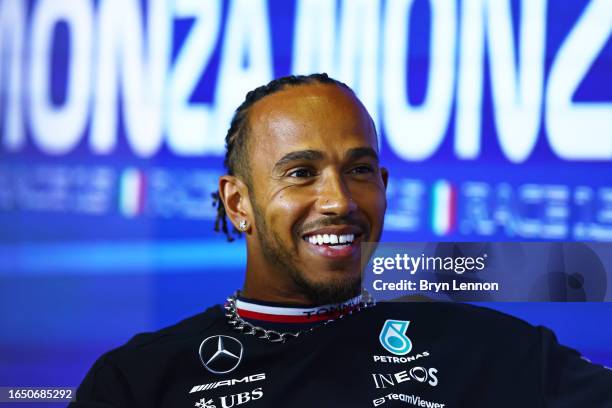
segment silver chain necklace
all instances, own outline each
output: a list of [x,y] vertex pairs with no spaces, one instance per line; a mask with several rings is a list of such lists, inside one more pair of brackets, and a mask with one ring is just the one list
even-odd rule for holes
[[228,319],[228,324],[235,330],[247,335],[252,335],[258,338],[267,340],[273,343],[284,343],[289,339],[298,337],[304,334],[310,333],[319,327],[323,327],[335,321],[359,311],[374,306],[375,302],[369,293],[364,288],[359,304],[352,308],[348,308],[348,310],[339,314],[337,318],[326,320],[319,325],[295,332],[281,332],[274,330],[266,329],[262,327],[251,324],[240,317],[237,310],[236,301],[241,291],[237,291],[232,295],[227,298],[227,302],[224,307],[226,312],[225,315]]

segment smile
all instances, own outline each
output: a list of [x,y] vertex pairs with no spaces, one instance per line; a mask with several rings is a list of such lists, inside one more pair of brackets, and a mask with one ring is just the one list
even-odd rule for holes
[[333,245],[341,245],[346,244],[350,245],[354,240],[356,234],[343,234],[339,235],[333,234],[317,234],[313,235],[307,236],[303,238],[310,243],[316,245],[322,245],[326,244]]
[[356,233],[315,233],[306,235],[302,238],[307,244],[307,246],[314,254],[328,258],[334,259],[349,258],[359,253],[359,239],[362,234]]

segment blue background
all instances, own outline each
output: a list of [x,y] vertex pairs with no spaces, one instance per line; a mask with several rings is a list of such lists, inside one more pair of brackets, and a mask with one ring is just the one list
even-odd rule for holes
[[[125,342],[136,332],[156,330],[219,303],[242,284],[245,256],[244,241],[226,243],[224,237],[213,232],[214,212],[209,197],[223,168],[220,154],[179,155],[164,145],[147,158],[134,153],[126,139],[125,119],[120,113],[117,125],[118,144],[108,153],[95,155],[88,144],[91,122],[88,117],[79,142],[62,154],[50,154],[35,143],[33,120],[27,92],[34,92],[26,68],[18,88],[23,92],[24,144],[16,149],[6,147],[8,109],[16,102],[9,98],[8,65],[15,58],[21,58],[25,68],[29,67],[31,47],[25,42],[23,55],[14,53],[3,40],[0,82],[0,309],[0,385],[41,385],[76,386],[99,354]],[[609,234],[599,238],[612,241],[611,159],[569,161],[557,156],[549,145],[542,112],[536,143],[528,158],[518,163],[510,161],[500,148],[495,122],[489,59],[483,58],[482,149],[479,156],[470,160],[458,158],[453,148],[457,103],[454,98],[442,143],[429,158],[416,161],[403,160],[387,139],[385,120],[379,128],[383,164],[390,169],[389,209],[383,241],[443,241],[580,240],[576,225],[595,225]],[[612,366],[612,303],[496,303],[488,306],[554,329],[561,342],[576,348],[594,361]],[[546,223],[550,222],[550,207],[514,200],[507,210],[511,221],[498,221],[492,233],[465,227],[466,223],[490,219],[495,211],[495,196],[476,201],[464,195],[466,183],[480,183],[493,191],[503,184],[516,194],[524,184],[543,191],[552,184],[567,192],[569,198],[555,203],[554,209],[568,214],[560,221],[566,228],[555,238],[546,235]],[[428,78],[431,11],[427,1],[415,1],[411,10],[409,36],[406,100],[413,105],[421,104],[432,77]],[[264,1],[270,36],[272,77],[293,73],[294,33],[298,10],[294,1]],[[549,1],[548,6],[543,87],[559,50],[590,1]],[[50,106],[63,106],[70,77],[70,26],[61,21],[54,28],[49,62],[48,97]],[[608,103],[612,100],[612,41],[609,36],[574,94],[574,102]],[[215,106],[228,14],[232,2],[221,2],[220,28],[212,56],[198,74],[188,103]],[[136,169],[145,178],[143,203],[135,214],[123,211],[121,181],[128,169]],[[440,232],[431,226],[437,201],[432,186],[441,181],[452,186],[457,197],[447,209],[455,222]],[[195,22],[191,18],[175,18],[169,65],[174,64]],[[32,33],[32,16],[40,1],[15,2],[25,11],[25,34]],[[97,190],[104,204],[97,210],[78,200]],[[516,41],[521,10],[519,2],[511,1],[512,25]],[[587,189],[596,197],[586,206],[577,204],[577,188]],[[108,189],[91,184],[97,170],[108,171]],[[522,219],[536,223],[536,229],[528,234],[511,226]],[[87,3],[95,15],[103,0]],[[145,14],[151,4],[144,1],[139,9]],[[0,0],[0,10],[6,9],[11,0]],[[238,105],[245,90],[236,89]],[[122,99],[115,107],[119,113],[126,103]],[[53,197],[52,191],[63,191],[63,198]],[[206,137],[224,138],[223,131]],[[93,60],[92,70],[102,68]],[[249,88],[263,84],[249,81]],[[462,3],[456,2],[459,17]],[[381,10],[389,4],[382,0]],[[243,65],[251,63],[247,55]]]

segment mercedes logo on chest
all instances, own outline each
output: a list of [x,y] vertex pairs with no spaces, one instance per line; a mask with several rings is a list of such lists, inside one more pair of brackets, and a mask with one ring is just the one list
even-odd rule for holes
[[209,337],[202,341],[199,348],[199,354],[201,362],[207,370],[215,374],[225,374],[230,372],[237,368],[241,361],[243,354],[243,346],[241,342],[233,337],[224,335],[215,335]]

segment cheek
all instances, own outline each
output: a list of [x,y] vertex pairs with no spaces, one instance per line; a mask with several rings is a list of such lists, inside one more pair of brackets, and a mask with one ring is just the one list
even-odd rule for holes
[[373,228],[380,228],[386,209],[387,204],[385,191],[376,185],[371,185],[366,188],[362,188],[357,192],[355,192],[354,196],[357,201],[359,207],[367,216],[369,218]]
[[295,226],[304,217],[308,210],[308,205],[307,195],[295,193],[295,192],[284,191],[273,197],[268,204],[268,218],[275,231],[282,236],[289,234],[293,234]]
[[386,200],[384,196],[382,197],[376,197],[372,199],[372,200],[368,202],[369,208],[368,207],[369,214],[372,219],[372,222],[378,225],[382,224],[383,219],[386,211]]

